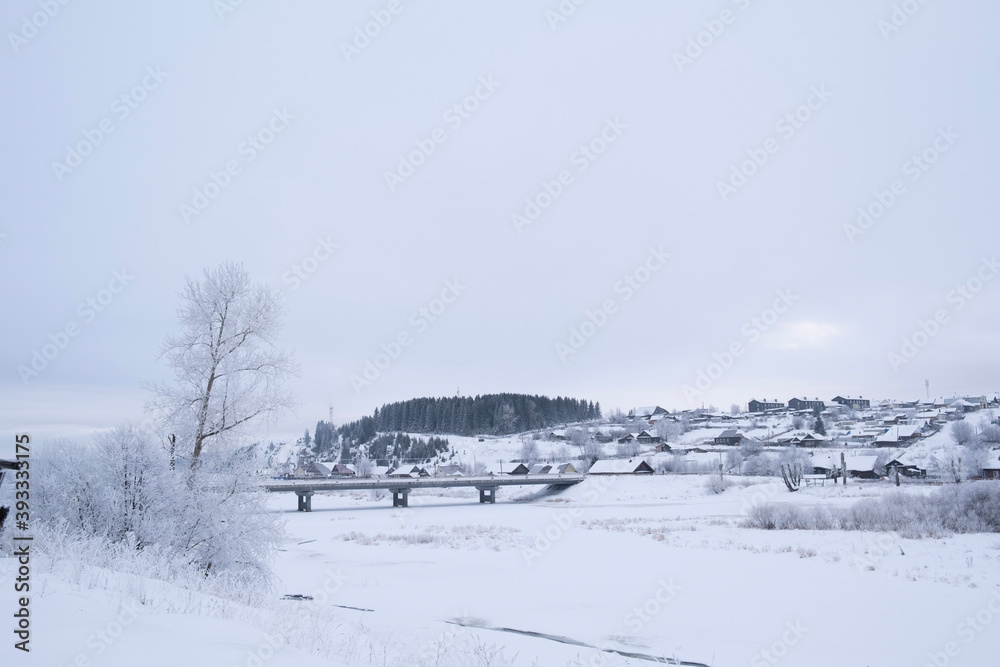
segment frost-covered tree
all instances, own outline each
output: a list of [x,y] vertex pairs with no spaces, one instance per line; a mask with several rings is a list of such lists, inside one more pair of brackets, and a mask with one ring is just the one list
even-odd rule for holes
[[206,444],[223,441],[237,433],[251,422],[277,416],[292,406],[293,398],[286,385],[287,379],[298,371],[291,356],[278,347],[282,311],[278,294],[268,286],[252,283],[241,264],[227,263],[214,270],[205,269],[201,280],[187,279],[178,313],[182,331],[164,341],[162,352],[177,378],[174,384],[159,383],[151,387],[154,396],[148,407],[161,415],[180,441],[190,448],[192,468],[197,464]]
[[951,429],[952,436],[958,446],[966,446],[972,443],[976,436],[975,429],[965,420],[952,422]]
[[203,464],[195,471],[171,469],[168,453],[149,432],[132,425],[122,425],[96,437],[93,442],[80,444],[56,441],[38,450],[33,469],[39,492],[35,497],[34,518],[41,524],[65,534],[72,543],[104,545],[103,551],[113,551],[108,545],[125,546],[127,551],[147,551],[166,563],[176,561],[207,576],[217,574],[240,581],[255,590],[265,590],[271,577],[270,560],[281,534],[278,514],[268,511],[266,495],[253,476],[260,464],[255,447],[217,448],[205,452]]
[[539,450],[537,442],[529,438],[522,439],[522,445],[520,455],[520,461],[529,466],[535,464],[539,459]]

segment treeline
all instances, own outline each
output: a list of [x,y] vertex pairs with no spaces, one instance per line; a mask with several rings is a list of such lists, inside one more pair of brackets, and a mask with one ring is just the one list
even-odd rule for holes
[[388,465],[398,462],[422,462],[429,461],[439,454],[448,451],[448,443],[447,439],[432,436],[427,440],[402,433],[387,433],[378,436],[368,444],[367,451],[368,458],[375,461],[376,465]]
[[[519,394],[495,394],[471,397],[421,398],[384,405],[371,416],[371,423],[377,431],[401,431],[413,433],[443,433],[469,436],[482,434],[503,435],[551,427],[557,425],[601,418],[600,404],[572,398],[539,396]],[[349,429],[353,424],[346,424],[341,429]]]
[[485,434],[502,435],[547,428],[563,424],[601,418],[601,404],[580,399],[517,394],[494,394],[470,397],[418,398],[384,405],[373,414],[335,428],[327,422],[319,421],[312,439],[312,450],[318,460],[334,458],[339,450],[342,460],[357,458],[360,445],[369,445],[369,456],[373,459],[383,459],[391,449],[397,457],[428,460],[447,447],[447,441],[434,438],[408,443],[397,441],[375,444],[380,433],[388,435],[406,433],[473,435]]
[[379,465],[388,465],[402,462],[415,463],[427,462],[448,450],[448,439],[433,436],[426,439],[397,432],[383,433],[379,434],[374,427],[374,421],[370,416],[335,429],[328,422],[318,421],[312,441],[312,452],[315,460],[331,460],[337,458],[338,450],[341,461],[353,461],[366,457]]

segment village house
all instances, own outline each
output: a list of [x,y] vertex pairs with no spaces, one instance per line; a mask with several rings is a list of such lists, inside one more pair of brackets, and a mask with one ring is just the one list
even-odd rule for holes
[[751,399],[748,404],[748,408],[749,412],[754,413],[783,409],[786,407],[785,404],[774,399],[772,401]]
[[330,474],[336,477],[350,477],[356,475],[356,471],[351,466],[341,463],[337,463],[332,466]]
[[870,399],[866,399],[859,397],[846,397],[838,395],[832,399],[833,402],[838,403],[853,410],[869,409],[871,405]]
[[630,433],[618,439],[618,444],[626,444],[635,441],[641,444],[655,444],[661,441],[659,437],[644,430],[637,433]]
[[817,410],[823,411],[827,406],[826,402],[816,398],[812,399],[802,398],[792,398],[787,403],[788,409],[794,411],[805,410],[812,411]]
[[731,446],[736,445],[740,445],[744,438],[743,434],[733,429],[727,429],[714,438],[714,443],[717,445],[727,445]]
[[655,406],[645,406],[632,408],[627,415],[630,420],[642,420],[649,421],[651,424],[660,418],[670,413],[662,407],[654,405]]
[[910,444],[921,436],[921,427],[918,425],[899,425],[890,427],[882,434],[875,439],[874,444],[879,447],[888,446],[904,446]]
[[595,462],[589,470],[589,474],[596,475],[651,474],[655,473],[653,469],[646,460],[638,459],[603,459]]
[[902,462],[898,459],[894,459],[886,464],[887,475],[892,478],[897,473],[903,476],[913,478],[925,478],[927,474],[927,470],[912,464],[907,464]]
[[335,464],[332,462],[319,462],[317,461],[308,466],[305,471],[305,474],[311,476],[319,476],[326,477],[330,475]]
[[983,466],[982,473],[984,478],[989,479],[996,479],[1000,480],[1000,449],[993,449],[988,456],[987,461]]

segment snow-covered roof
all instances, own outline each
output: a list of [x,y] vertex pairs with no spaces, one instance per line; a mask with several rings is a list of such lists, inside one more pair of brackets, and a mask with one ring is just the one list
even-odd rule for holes
[[854,456],[846,457],[845,461],[848,471],[859,472],[866,472],[873,471],[879,457],[875,456],[856,455]]
[[591,467],[589,471],[590,474],[631,474],[652,473],[652,467],[645,461],[641,459],[603,459],[595,462]]
[[877,442],[898,442],[898,441],[912,438],[920,434],[920,425],[899,425],[890,427],[881,435],[877,437]]
[[529,469],[529,474],[535,475],[548,474],[552,467],[550,464],[536,463]]
[[666,412],[662,407],[653,405],[655,406],[644,406],[632,408],[629,413],[631,416],[651,416],[657,412],[657,411]]

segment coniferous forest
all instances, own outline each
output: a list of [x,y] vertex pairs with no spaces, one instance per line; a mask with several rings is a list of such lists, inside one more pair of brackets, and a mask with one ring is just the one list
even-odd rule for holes
[[384,405],[373,414],[335,428],[322,420],[316,425],[313,449],[320,457],[340,445],[345,452],[355,450],[358,444],[372,442],[379,433],[393,432],[466,435],[508,435],[514,433],[552,427],[557,425],[601,418],[601,404],[580,399],[504,393],[469,397],[418,398]]

